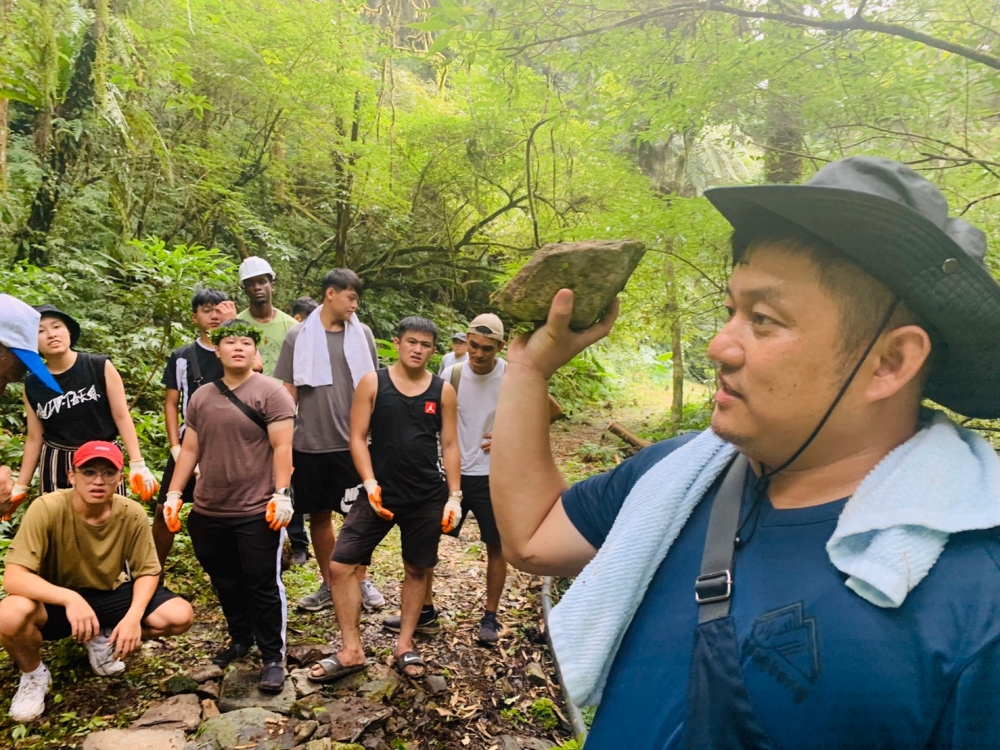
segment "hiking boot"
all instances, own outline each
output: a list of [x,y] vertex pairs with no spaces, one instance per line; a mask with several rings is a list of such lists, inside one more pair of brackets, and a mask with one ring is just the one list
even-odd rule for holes
[[310,557],[307,549],[302,549],[292,548],[289,561],[290,566],[295,567],[305,565]]
[[297,602],[296,607],[300,610],[311,612],[318,612],[332,607],[333,605],[330,588],[324,581],[317,591],[302,598]]
[[14,722],[24,723],[33,721],[41,716],[45,710],[45,697],[51,684],[51,674],[42,664],[40,669],[33,673],[21,673],[19,687],[11,703],[9,710],[9,716]]
[[246,656],[251,649],[251,644],[233,642],[214,656],[211,662],[222,669],[228,667],[230,663]]
[[386,602],[383,595],[377,589],[367,577],[360,584],[362,599],[362,605],[365,611],[373,611],[378,610],[384,607]]
[[280,693],[284,687],[285,681],[285,667],[281,661],[266,663],[260,673],[258,688],[261,692],[270,693]]
[[[434,607],[428,612],[422,611],[414,632],[426,635],[436,635],[441,632],[442,627],[438,621],[439,611]],[[383,628],[394,633],[399,633],[401,626],[401,616],[397,615],[384,618],[382,622]]]
[[115,646],[109,642],[109,634],[102,631],[99,635],[93,637],[86,644],[90,664],[94,673],[99,676],[109,676],[124,671],[127,666],[114,656]]
[[500,627],[495,613],[487,612],[481,620],[478,642],[484,645],[493,646],[499,641]]

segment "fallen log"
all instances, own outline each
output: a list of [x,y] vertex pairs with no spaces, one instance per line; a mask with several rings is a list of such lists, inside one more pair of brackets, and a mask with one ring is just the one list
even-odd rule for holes
[[634,447],[640,449],[653,445],[650,441],[640,438],[620,424],[615,421],[611,421],[606,429],[613,434]]

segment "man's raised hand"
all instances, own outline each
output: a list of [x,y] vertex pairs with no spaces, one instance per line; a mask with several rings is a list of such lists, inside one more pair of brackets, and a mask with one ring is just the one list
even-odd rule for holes
[[561,367],[589,346],[607,335],[613,326],[619,311],[619,302],[616,298],[599,321],[584,331],[577,332],[570,329],[569,324],[572,317],[574,296],[572,290],[562,289],[553,298],[546,323],[531,333],[520,336],[512,342],[507,351],[507,359],[509,364],[527,367],[536,371],[547,381]]

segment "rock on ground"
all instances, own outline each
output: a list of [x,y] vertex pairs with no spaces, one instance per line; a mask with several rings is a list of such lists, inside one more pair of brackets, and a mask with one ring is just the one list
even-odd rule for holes
[[258,688],[259,673],[256,669],[251,671],[231,671],[225,675],[221,688],[219,703],[220,710],[224,713],[252,707],[257,707],[283,714],[290,714],[296,699],[295,690],[291,680],[286,678],[282,691],[277,694],[262,693]]
[[644,244],[633,240],[618,241],[591,241],[549,244],[541,247],[509,283],[495,295],[494,301],[506,315],[516,321],[539,322],[546,320],[552,299],[561,288],[571,288],[575,293],[573,317],[570,324],[573,329],[580,330],[592,325],[608,307],[624,286],[645,252]]
[[[214,743],[223,748],[250,747],[258,745],[263,749],[263,742],[272,739],[278,735],[278,731],[284,719],[281,715],[258,707],[235,710],[204,722],[199,737],[199,742]],[[128,750],[136,750],[134,746]]]
[[91,733],[84,742],[82,750],[151,750],[183,750],[186,743],[184,732],[180,730],[150,729],[112,729]]
[[198,697],[193,694],[180,694],[158,703],[152,704],[143,715],[130,726],[134,729],[141,728],[153,728],[191,732],[197,728],[201,719],[201,707]]
[[353,742],[358,739],[365,730],[372,728],[382,723],[392,714],[392,710],[383,706],[361,698],[349,697],[336,700],[327,704],[327,717],[330,727],[330,736],[332,740],[343,742]]

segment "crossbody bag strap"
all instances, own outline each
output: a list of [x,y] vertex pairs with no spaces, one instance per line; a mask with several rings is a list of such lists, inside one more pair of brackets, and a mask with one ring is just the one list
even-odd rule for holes
[[450,383],[457,394],[461,378],[463,363],[456,363],[452,368],[450,376]]
[[712,505],[699,574],[695,584],[695,599],[699,606],[699,624],[729,616],[733,584],[735,538],[739,527],[745,478],[749,460],[742,454],[738,454],[728,468]]
[[232,404],[266,433],[268,429],[267,425],[263,418],[246,404],[237,397],[221,379],[213,383],[222,395],[228,399]]

